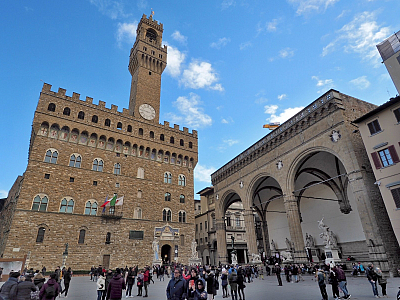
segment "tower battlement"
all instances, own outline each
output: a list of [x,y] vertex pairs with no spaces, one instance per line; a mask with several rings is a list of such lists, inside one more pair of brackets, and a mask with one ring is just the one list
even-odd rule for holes
[[162,23],[158,23],[158,21],[154,20],[153,19],[152,15],[148,16],[150,17],[148,19],[146,14],[143,14],[139,24],[138,27],[139,29],[142,22],[143,23],[144,23],[152,27],[153,27],[162,32],[163,30],[163,25]]
[[[42,89],[42,94],[49,95],[49,96],[64,100],[73,102],[80,105],[93,109],[101,110],[102,112],[106,112],[111,113],[117,116],[125,118],[129,120],[137,122],[137,118],[130,114],[129,109],[123,108],[122,112],[118,111],[118,106],[111,103],[111,108],[106,108],[106,102],[99,100],[98,104],[93,104],[93,98],[86,96],[85,100],[80,99],[80,94],[73,91],[72,96],[66,95],[66,89],[62,88],[58,88],[57,92],[51,90],[52,86],[48,83],[44,83]],[[180,131],[180,126],[176,124],[171,128],[169,121],[164,121],[164,124],[160,124],[154,125],[158,127],[163,127],[169,131],[181,134],[183,133],[192,137],[197,138],[197,130],[192,130],[191,134],[188,128],[184,127]],[[51,103],[51,99],[44,98],[40,97],[39,103],[45,101],[47,105],[42,106],[46,109],[48,104]],[[84,110],[84,108],[81,109]]]

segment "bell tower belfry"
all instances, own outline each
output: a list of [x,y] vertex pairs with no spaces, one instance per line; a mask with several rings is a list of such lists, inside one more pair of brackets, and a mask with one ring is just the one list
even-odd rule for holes
[[165,68],[167,63],[167,46],[162,46],[162,42],[163,24],[154,20],[151,14],[148,19],[144,13],[136,30],[137,35],[136,40],[131,50],[128,68],[132,76],[129,106],[129,113],[137,118],[142,118],[150,122],[159,123],[160,98],[161,80],[161,75]]

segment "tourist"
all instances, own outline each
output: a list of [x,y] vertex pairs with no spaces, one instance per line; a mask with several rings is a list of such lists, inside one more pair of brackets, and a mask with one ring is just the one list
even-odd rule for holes
[[289,265],[290,266],[285,266],[284,268],[284,272],[286,279],[286,280],[289,284],[291,281],[291,275],[290,270],[291,272],[291,266]]
[[335,300],[339,299],[340,295],[339,294],[339,290],[337,274],[331,269],[329,272],[328,283],[331,284],[332,288],[333,297]]
[[238,287],[238,282],[237,284],[238,278],[237,273],[233,266],[232,266],[230,270],[229,269],[228,281],[231,288],[231,294],[232,300],[236,300],[238,299],[238,295],[237,291]]
[[33,281],[33,283],[37,286],[38,290],[40,290],[44,284],[45,282],[45,277],[41,274],[43,273],[38,273],[34,276]]
[[274,271],[276,275],[278,281],[278,285],[281,286],[282,286],[281,272],[281,268],[278,263],[275,263]]
[[107,295],[108,287],[109,284],[113,277],[113,274],[111,269],[109,269],[106,274],[105,279],[105,291],[103,293],[102,300],[105,300]]
[[376,298],[379,298],[377,287],[377,281],[378,277],[375,271],[372,262],[370,265],[369,263],[367,270],[366,268],[366,272],[367,278],[370,283],[372,287],[373,293]]
[[299,281],[298,275],[299,271],[299,269],[297,265],[293,265],[291,269],[291,272],[293,276],[295,284],[296,283],[300,282]]
[[57,275],[56,273],[52,273],[51,275],[50,273],[50,278],[42,287],[39,294],[39,298],[42,300],[55,300],[55,298],[59,295],[60,291],[60,287],[58,283],[57,282]]
[[140,270],[137,275],[137,282],[138,292],[137,296],[142,296],[143,282],[144,275],[143,274],[141,270]]
[[122,296],[122,290],[125,290],[125,282],[121,275],[121,271],[118,267],[112,279],[110,280],[107,291],[107,299],[114,300],[121,300]]
[[350,299],[351,297],[347,289],[347,285],[346,276],[343,270],[338,266],[334,266],[332,270],[336,273],[339,286],[342,291],[343,291],[344,295],[344,299]]
[[143,275],[143,282],[145,291],[145,295],[142,297],[148,297],[148,286],[150,283],[150,274],[149,269],[150,268],[146,267],[144,272]]
[[181,270],[177,267],[174,271],[174,276],[169,282],[167,286],[166,292],[167,298],[169,300],[184,300],[186,297],[186,282],[181,275]]
[[365,271],[364,267],[359,261],[358,263],[358,267],[359,275],[364,273]]
[[30,274],[25,276],[25,280],[18,283],[15,293],[13,300],[31,300],[31,292],[36,292],[37,288],[32,281],[32,277]]
[[64,289],[61,292],[61,294],[65,293],[65,298],[67,298],[69,288],[71,279],[72,279],[72,271],[70,266],[65,272],[63,272],[64,285]]
[[103,296],[103,295],[105,292],[105,287],[106,283],[105,282],[105,278],[104,273],[100,273],[99,277],[98,275],[97,286],[97,300],[102,300]]
[[47,267],[43,266],[41,271],[43,276],[46,276],[46,268]]
[[216,295],[216,280],[213,272],[209,269],[208,269],[205,274],[204,278],[207,284],[207,288],[206,288],[208,296],[208,300],[213,300],[215,295]]
[[10,272],[8,280],[2,285],[0,295],[4,300],[12,300],[14,296],[16,293],[16,289],[18,284],[18,280],[21,274],[18,272]]
[[328,296],[326,291],[325,274],[323,270],[322,269],[318,269],[317,274],[317,280],[320,290],[323,300],[328,300]]
[[196,282],[199,278],[198,276],[198,272],[196,268],[192,268],[190,271],[190,277],[186,277],[189,278],[185,281],[187,281],[187,299],[189,300],[193,300],[194,298],[194,296],[191,296],[190,290],[191,292],[192,287],[194,287]]
[[381,287],[382,292],[382,296],[387,298],[388,297],[386,291],[387,280],[385,275],[383,273],[380,268],[376,268],[376,271],[378,279],[378,283]]
[[192,285],[190,291],[189,289],[190,298],[194,299],[195,300],[207,300],[207,292],[205,291],[204,282],[200,279],[198,279],[195,283],[195,285]]
[[223,298],[225,298],[229,297],[228,288],[227,290],[228,282],[228,273],[226,269],[224,268],[222,269],[221,282],[223,294]]
[[258,271],[259,277],[260,280],[264,280],[264,267],[265,266],[261,265]]
[[133,267],[131,267],[127,273],[126,278],[126,283],[127,287],[126,292],[126,298],[131,297],[132,297],[132,288],[134,284],[134,278],[135,278],[133,274]]
[[[244,288],[246,287],[245,283],[244,282],[244,271],[240,266],[237,272],[237,278],[238,288],[239,300],[245,300]],[[263,267],[260,268],[260,269],[261,270]],[[261,276],[261,273],[260,274]]]

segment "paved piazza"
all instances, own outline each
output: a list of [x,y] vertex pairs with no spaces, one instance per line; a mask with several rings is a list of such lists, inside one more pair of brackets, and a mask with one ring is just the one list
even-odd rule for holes
[[[275,276],[270,276],[262,280],[257,279],[252,283],[246,284],[245,295],[247,300],[260,300],[269,299],[273,300],[282,299],[309,300],[313,299],[317,300],[321,299],[321,297],[317,283],[311,276],[304,276],[305,281],[298,283],[286,283],[284,275],[282,276],[283,282],[283,286],[279,288]],[[67,299],[72,300],[83,300],[96,299],[96,284],[87,276],[81,276],[72,278],[69,295]],[[348,279],[348,289],[352,296],[351,299],[374,299],[370,285],[365,277],[348,278]],[[166,299],[166,295],[165,291],[168,282],[166,277],[166,281],[162,282],[155,280],[155,284],[150,285],[148,300],[159,300]],[[395,299],[400,283],[400,278],[388,278],[388,288],[387,288],[389,299]],[[327,285],[329,299],[332,299],[331,286]],[[220,289],[215,299],[222,299],[222,292]],[[142,297],[136,297],[137,291],[136,285],[133,289],[136,300]],[[122,299],[131,299],[124,297]],[[378,288],[380,293],[380,286]]]

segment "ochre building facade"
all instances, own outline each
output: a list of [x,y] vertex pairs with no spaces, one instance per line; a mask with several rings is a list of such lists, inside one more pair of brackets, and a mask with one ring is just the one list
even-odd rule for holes
[[[66,90],[60,88],[57,92],[51,90],[51,85],[44,83],[33,121],[27,168],[23,178],[19,178],[8,198],[1,214],[0,254],[5,258],[29,256],[29,267],[40,268],[44,265],[50,270],[64,263],[76,270],[87,270],[93,265],[101,264],[112,268],[124,266],[151,264],[158,259],[168,263],[176,261],[187,263],[191,253],[191,243],[194,238],[194,197],[193,172],[197,162],[197,132],[175,125],[171,128],[169,123],[159,124],[161,75],[166,66],[167,48],[162,45],[163,24],[143,15],[137,30],[137,38],[130,55],[129,70],[132,76],[132,85],[128,108],[120,112],[114,104],[109,110],[101,100],[96,106],[91,97],[81,100],[79,94],[66,95]],[[106,200],[115,197],[123,200],[123,205],[100,207]]]

